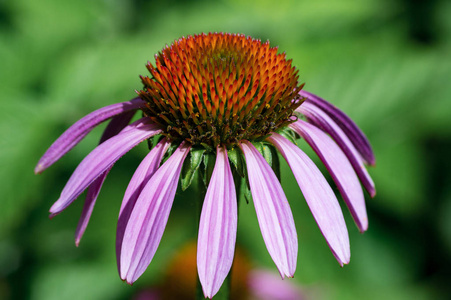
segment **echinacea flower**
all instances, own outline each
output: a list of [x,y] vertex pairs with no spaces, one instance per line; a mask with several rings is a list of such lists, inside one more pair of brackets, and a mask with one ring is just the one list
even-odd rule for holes
[[[340,265],[347,264],[350,259],[349,239],[343,215],[335,195],[325,178],[309,157],[294,143],[297,136],[305,139],[324,163],[336,184],[360,231],[366,231],[368,224],[361,182],[371,196],[375,194],[374,184],[365,168],[365,164],[373,165],[375,161],[372,150],[366,138],[354,122],[341,111],[317,96],[302,90],[303,84],[298,83],[298,72],[285,55],[266,43],[242,35],[211,33],[185,37],[175,41],[155,56],[155,66],[149,62],[147,66],[151,76],[140,76],[144,87],[133,100],[101,108],[78,121],[53,143],[38,163],[35,172],[40,173],[69,151],[95,127],[102,122],[111,119],[98,145],[77,167],[50,211],[52,217],[62,212],[87,188],[88,193],[76,233],[77,246],[85,230],[104,179],[115,162],[128,151],[140,143],[154,136],[160,136],[159,141],[139,165],[128,186],[120,209],[117,230],[117,260],[120,276],[130,284],[137,280],[150,264],[162,237],[171,209],[185,159],[190,159],[188,174],[201,173],[206,182],[207,188],[200,219],[197,256],[198,274],[205,296],[211,298],[216,294],[230,270],[234,256],[237,222],[237,208],[236,179],[241,177],[250,191],[265,244],[282,277],[292,277],[296,268],[298,246],[296,230],[291,209],[278,178],[278,158],[276,148],[287,161],[301,189],[316,222]],[[142,111],[143,117],[130,124],[133,114],[138,110]],[[191,183],[192,177],[182,183],[184,189]],[[209,169],[213,169],[212,173],[200,171]]]

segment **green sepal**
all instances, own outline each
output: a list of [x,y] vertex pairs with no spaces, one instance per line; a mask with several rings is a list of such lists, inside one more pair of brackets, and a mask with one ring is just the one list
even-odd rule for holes
[[263,143],[261,142],[254,142],[256,141],[252,142],[253,146],[263,155]]
[[165,137],[162,135],[157,135],[152,137],[148,139],[147,138],[147,142],[149,150],[151,150]]
[[149,151],[150,150],[152,150],[154,146],[153,139],[154,138],[149,138],[151,139],[147,139],[147,143]]
[[241,151],[237,148],[233,148],[227,151],[229,160],[231,161],[237,172],[241,177],[244,177],[245,175],[245,164],[243,155]]
[[181,144],[175,143],[171,143],[163,158],[162,163],[163,164],[171,155],[172,157],[172,155],[179,146]]
[[203,181],[207,189],[214,169],[216,158],[215,153],[211,152],[208,152],[203,155],[203,171],[202,173]]
[[277,131],[277,133],[281,135],[286,138],[294,144],[297,145],[297,141],[296,141],[299,137],[296,132],[292,130],[287,127],[286,127],[282,129]]
[[273,152],[271,150],[271,146],[265,143],[262,143],[262,152],[261,152],[263,156],[270,166],[274,165],[273,164],[274,159],[273,158]]
[[207,151],[208,152],[215,152],[216,149],[205,143],[200,143]]
[[268,135],[261,136],[254,139],[253,140],[253,144],[254,142],[257,143],[262,142],[266,140],[267,138],[271,136],[271,134],[266,134]]
[[254,143],[254,145],[257,149],[262,155],[271,167],[279,181],[280,182],[281,181],[280,162],[277,150],[275,148],[272,144],[268,143]]
[[279,181],[280,182],[281,182],[281,178],[280,161],[278,152],[276,149],[273,145],[267,145],[271,152],[272,162],[271,166],[275,174]]
[[187,189],[191,184],[193,180],[195,174],[202,162],[203,158],[203,156],[206,150],[204,149],[194,149],[192,148],[189,153],[188,157],[185,160],[182,167],[181,176],[181,187],[183,191]]
[[252,198],[252,194],[250,188],[250,187],[247,175],[241,187],[242,189],[242,193],[244,194],[244,198],[245,198],[247,204],[249,204],[249,202],[253,201]]
[[[244,174],[242,175],[237,171],[237,167],[232,163],[232,174],[234,174],[234,178],[235,188],[237,192],[237,199],[243,199],[242,197],[243,195],[245,200],[248,205],[250,201],[252,201],[252,197],[250,189],[250,187],[247,174],[247,170],[245,167],[243,170]],[[244,160],[243,163],[244,165]]]

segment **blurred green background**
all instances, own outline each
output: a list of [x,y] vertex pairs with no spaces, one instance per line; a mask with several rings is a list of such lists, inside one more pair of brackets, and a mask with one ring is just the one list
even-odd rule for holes
[[[362,236],[341,201],[350,235],[352,256],[351,263],[343,268],[339,267],[314,221],[291,173],[284,164],[282,183],[292,208],[299,236],[299,260],[294,282],[312,299],[447,299],[451,292],[451,84],[451,1],[351,0],[340,1],[250,0],[194,1],[94,0],[65,1],[55,0],[0,0],[0,191],[0,299],[129,299],[140,289],[160,283],[169,260],[185,242],[196,238],[196,207],[186,194],[179,194],[157,254],[145,274],[131,287],[121,281],[117,273],[114,244],[117,216],[124,191],[135,169],[147,150],[144,144],[133,150],[117,163],[107,179],[80,247],[75,248],[73,236],[83,203],[81,198],[57,218],[48,220],[48,211],[76,166],[97,143],[103,127],[96,129],[79,145],[42,175],[36,176],[32,172],[39,158],[53,141],[74,122],[86,114],[105,105],[130,99],[141,86],[138,74],[146,75],[145,63],[165,45],[184,35],[213,31],[241,33],[265,40],[285,51],[299,69],[305,88],[337,105],[355,120],[368,136],[375,150],[377,167],[369,169],[377,186],[377,197],[367,200],[370,227]],[[253,206],[242,203],[238,239],[254,267],[277,271],[266,250],[258,227]],[[306,145],[301,143],[301,147],[314,157]]]

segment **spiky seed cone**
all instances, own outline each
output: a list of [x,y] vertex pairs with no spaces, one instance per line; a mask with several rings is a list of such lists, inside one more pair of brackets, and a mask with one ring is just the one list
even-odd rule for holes
[[185,140],[194,145],[202,145],[214,148],[218,144],[232,146],[242,139],[257,140],[266,136],[271,132],[296,120],[293,112],[304,100],[297,95],[304,85],[298,85],[298,71],[291,64],[291,60],[287,60],[285,53],[277,54],[277,48],[270,48],[269,43],[241,35],[218,33],[210,33],[184,37],[176,41],[170,46],[166,46],[160,53],[156,54],[156,67],[148,62],[147,67],[152,76],[140,76],[145,87],[137,93],[147,103],[144,113],[156,123],[160,124],[165,129],[163,134],[173,140]]

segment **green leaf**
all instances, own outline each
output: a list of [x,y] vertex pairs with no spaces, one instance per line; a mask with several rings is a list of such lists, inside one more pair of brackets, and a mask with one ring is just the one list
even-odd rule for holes
[[182,167],[181,178],[181,186],[183,191],[187,189],[191,184],[193,180],[195,174],[199,167],[202,162],[202,159],[204,154],[206,150],[204,149],[191,149],[188,160],[186,158]]

